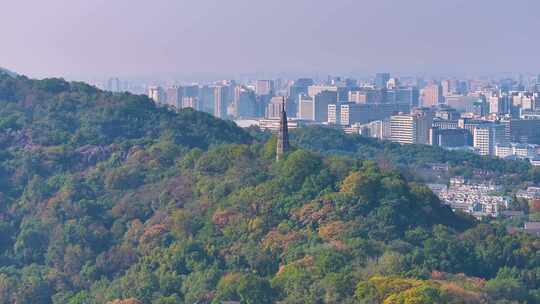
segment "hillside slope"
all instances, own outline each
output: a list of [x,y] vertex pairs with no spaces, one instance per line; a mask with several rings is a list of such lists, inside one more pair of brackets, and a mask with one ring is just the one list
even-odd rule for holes
[[[246,303],[416,303],[459,303],[466,296],[473,299],[530,301],[539,301],[540,241],[527,235],[508,235],[503,227],[477,223],[444,207],[428,188],[405,179],[398,171],[379,167],[375,162],[344,156],[327,156],[301,149],[294,150],[280,163],[274,161],[275,141],[254,142],[248,134],[234,125],[191,110],[176,113],[157,107],[145,97],[126,94],[113,95],[80,83],[69,83],[56,79],[36,81],[21,77],[14,79],[0,76],[0,200],[0,303],[52,303],[87,304],[123,300],[127,303],[220,303],[225,300]],[[469,290],[440,277],[442,272],[481,277],[482,283]]]
[[16,77],[17,75],[13,72],[4,68],[0,67],[0,74],[6,74],[12,77]]

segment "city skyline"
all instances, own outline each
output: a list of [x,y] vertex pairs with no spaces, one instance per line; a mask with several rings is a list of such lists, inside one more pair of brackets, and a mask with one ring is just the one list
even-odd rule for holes
[[27,0],[5,4],[0,16],[0,33],[6,42],[0,51],[0,66],[34,77],[50,77],[83,78],[116,76],[121,77],[176,78],[235,78],[243,74],[273,77],[277,75],[369,75],[381,70],[399,74],[458,74],[535,73],[540,70],[540,64],[536,59],[540,44],[534,35],[540,23],[534,14],[540,6],[538,2],[527,0],[513,1],[455,1],[437,2],[420,0],[394,3],[390,1],[355,1],[341,0],[328,2],[303,0],[256,2],[243,0],[227,1],[180,1],[160,0],[147,3],[140,1],[79,1],[53,0],[46,3]]

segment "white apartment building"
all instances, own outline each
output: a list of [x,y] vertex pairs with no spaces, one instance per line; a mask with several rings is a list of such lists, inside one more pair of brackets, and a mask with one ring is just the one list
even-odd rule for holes
[[418,142],[418,122],[417,118],[411,115],[395,115],[390,117],[390,140],[403,144],[414,144]]
[[[474,128],[473,133],[473,146],[478,154],[486,156],[489,155],[495,155],[495,146],[499,144],[504,144],[505,134],[505,130],[504,125],[490,124],[480,124]],[[505,151],[501,151],[502,154]]]

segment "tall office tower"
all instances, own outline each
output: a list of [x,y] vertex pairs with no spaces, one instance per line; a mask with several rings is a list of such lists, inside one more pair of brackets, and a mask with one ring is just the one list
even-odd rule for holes
[[303,87],[307,87],[306,88],[314,84],[314,83],[313,79],[309,78],[298,78],[294,83],[295,86]]
[[178,109],[182,108],[183,90],[184,89],[180,86],[175,85],[167,89],[166,93],[167,99],[167,104],[174,107]]
[[375,77],[375,84],[376,88],[381,89],[386,88],[387,84],[387,83],[390,79],[390,74],[388,73],[377,73]]
[[535,107],[534,97],[532,94],[519,92],[511,96],[512,100],[512,106],[517,108],[521,108],[523,110],[533,110]]
[[304,78],[300,78],[293,83],[289,88],[288,98],[286,104],[286,110],[289,117],[296,117],[299,105],[299,98],[301,94],[308,95],[308,87],[314,84],[313,79]]
[[276,150],[276,161],[278,161],[282,158],[284,154],[288,152],[289,148],[288,124],[288,121],[285,106],[285,98],[282,98],[282,102],[280,120],[280,124],[278,133],[277,137]]
[[338,86],[324,85],[313,85],[308,87],[308,95],[311,97],[313,97],[322,92],[326,91],[335,92],[336,94],[336,99],[337,97]]
[[165,104],[166,102],[166,94],[164,90],[161,87],[157,86],[153,86],[148,88],[148,97],[153,100],[156,104],[161,105]]
[[[367,107],[369,107],[372,105],[366,105],[358,104],[351,102],[343,102],[339,104],[340,111],[339,109],[339,124],[344,125],[351,125],[355,123],[363,121],[363,115],[364,114],[368,114],[363,110]],[[364,115],[365,117],[369,115]]]
[[456,94],[466,95],[469,92],[468,83],[467,81],[458,81],[457,83]]
[[348,101],[349,93],[352,91],[357,90],[357,88],[353,88],[344,86],[338,86],[337,89],[337,97],[339,101]]
[[274,81],[272,80],[257,80],[256,83],[256,94],[261,96],[266,95],[273,95],[275,90],[274,85]]
[[119,79],[120,78],[109,78],[107,82],[107,90],[111,92],[121,92],[122,88],[121,87],[121,83]]
[[304,120],[314,120],[313,116],[314,110],[314,98],[311,97],[307,95],[300,95],[299,100],[299,104],[298,109],[297,118]]
[[235,117],[256,117],[256,99],[255,92],[245,87],[237,86],[235,89],[234,103],[233,112]]
[[406,88],[399,88],[393,91],[394,93],[394,102],[399,103],[409,104],[412,107],[417,107],[419,104],[419,90],[415,87],[410,87]]
[[339,102],[335,104],[329,104],[328,107],[328,123],[331,124],[336,125],[340,125],[341,123],[341,102]]
[[349,94],[348,101],[358,103],[364,104],[375,103],[381,103],[385,100],[383,100],[383,95],[381,90],[366,89],[362,89],[364,90],[350,91]]
[[343,125],[351,125],[357,123],[362,123],[364,124],[376,120],[386,119],[395,114],[409,112],[410,108],[408,104],[392,103],[383,103],[361,104],[350,102],[339,102],[336,104],[330,104],[328,107],[328,122]]
[[451,81],[447,79],[441,82],[442,91],[442,95],[445,97],[449,95],[452,95],[452,92]]
[[503,110],[503,100],[501,97],[497,96],[492,96],[488,98],[489,109],[489,113],[498,114],[504,113]]
[[414,144],[418,142],[417,125],[418,122],[415,116],[411,115],[395,115],[390,117],[390,139],[395,142],[403,144]]
[[442,92],[442,86],[438,84],[431,84],[427,86],[422,90],[422,106],[429,107],[437,106],[437,105],[441,104],[445,101],[444,100]]
[[313,120],[319,122],[328,122],[328,105],[333,103],[337,103],[337,91],[323,91],[313,96]]
[[412,115],[417,119],[417,143],[422,144],[429,144],[429,129],[432,127],[434,115],[435,115],[433,110],[429,108],[418,108],[413,111]]
[[412,114],[404,114],[394,115],[390,117],[390,132],[391,140],[403,144],[429,144],[429,132],[433,119],[432,112],[424,109]]
[[284,104],[283,97],[279,96],[274,96],[276,97],[272,97],[266,108],[265,117],[271,119],[275,119],[280,118],[281,113],[282,111],[282,107]]
[[429,144],[434,146],[447,147],[451,148],[454,147],[463,147],[468,145],[469,139],[469,132],[464,129],[443,129],[435,127],[429,129]]
[[364,110],[368,105],[359,104],[352,102],[345,102],[341,101],[334,104],[328,104],[328,123],[332,124],[341,125],[351,125],[354,123],[362,121],[362,115],[365,114]]
[[540,119],[512,119],[508,121],[509,137],[509,142],[529,143],[533,139],[538,136],[538,130],[540,130]]
[[213,90],[214,112],[214,116],[219,118],[224,119],[227,117],[227,87],[217,85],[219,86],[213,86]]
[[206,112],[210,114],[214,115],[215,100],[214,99],[214,88],[206,85],[201,87],[198,90],[198,98],[202,111]]
[[298,98],[300,94],[308,94],[308,87],[313,85],[313,80],[311,79],[297,79],[299,80],[295,81],[293,85],[289,87],[289,97],[290,97],[296,102],[298,102]]
[[501,145],[508,144],[506,137],[506,133],[505,126],[501,124],[489,123],[484,123],[479,125],[474,128],[473,137],[473,145],[476,151],[481,155],[495,155],[495,145]]
[[200,89],[198,85],[190,85],[188,86],[184,86],[183,89],[183,96],[186,97],[199,97],[199,93]]
[[474,129],[473,136],[473,145],[474,147],[480,155],[491,155],[494,153],[494,149],[495,145],[493,140],[494,136],[492,130],[490,126],[484,125],[486,126],[478,126]]
[[469,139],[470,137],[469,145],[473,146],[474,144],[473,140],[474,136],[474,130],[476,127],[486,123],[484,120],[478,120],[467,118],[459,118],[458,121],[457,127],[463,129],[467,130],[469,133]]
[[454,96],[448,96],[446,99],[446,104],[452,108],[457,110],[460,112],[468,112],[473,113],[479,115],[483,115],[487,114],[489,108],[488,104],[485,100],[485,96],[466,96],[456,95]]

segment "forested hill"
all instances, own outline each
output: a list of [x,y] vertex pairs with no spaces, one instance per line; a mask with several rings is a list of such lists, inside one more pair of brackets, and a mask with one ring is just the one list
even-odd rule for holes
[[4,68],[0,67],[0,74],[5,74],[9,76],[14,77],[16,76],[16,74]]
[[76,82],[70,83],[60,79],[31,80],[24,77],[10,77],[5,74],[0,74],[0,93],[1,111],[0,132],[22,132],[29,145],[42,146],[51,146],[65,144],[73,146],[110,144],[130,140],[150,141],[165,138],[183,146],[206,148],[212,144],[231,143],[248,143],[251,139],[245,132],[230,122],[217,120],[206,114],[187,110],[175,113],[164,108],[159,108],[147,97],[128,94],[115,94],[104,92],[86,84]]
[[[540,240],[523,234],[508,235],[504,227],[478,223],[443,206],[430,190],[405,178],[398,172],[359,157],[326,155],[297,148],[278,163],[274,162],[275,140],[257,141],[233,124],[215,119],[205,114],[187,110],[176,113],[156,106],[145,97],[126,94],[113,95],[83,84],[54,79],[39,81],[0,75],[0,303],[100,304],[105,303],[220,303],[227,301],[250,303],[492,303],[503,301],[538,303],[540,299]],[[305,135],[302,140],[304,146],[321,144]]]

